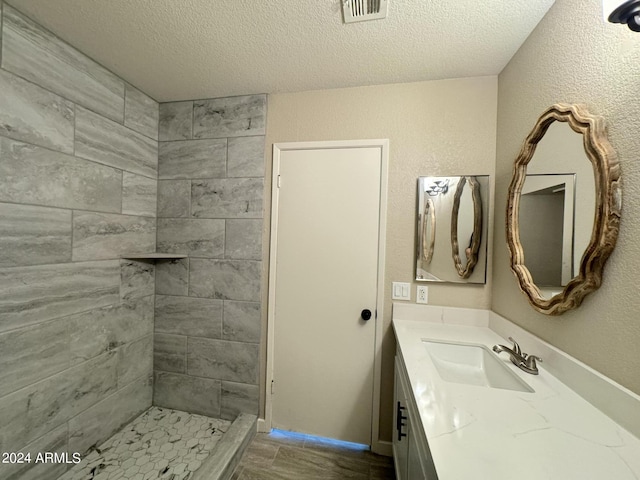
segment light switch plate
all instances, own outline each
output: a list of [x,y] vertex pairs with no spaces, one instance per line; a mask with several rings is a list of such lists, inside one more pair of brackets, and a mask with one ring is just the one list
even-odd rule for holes
[[392,300],[410,300],[410,283],[398,282],[392,282]]

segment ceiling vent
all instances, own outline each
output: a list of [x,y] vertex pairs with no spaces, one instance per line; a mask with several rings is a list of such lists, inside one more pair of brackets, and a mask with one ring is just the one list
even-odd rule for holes
[[343,0],[342,2],[344,21],[346,23],[351,23],[386,18],[387,14],[387,0]]

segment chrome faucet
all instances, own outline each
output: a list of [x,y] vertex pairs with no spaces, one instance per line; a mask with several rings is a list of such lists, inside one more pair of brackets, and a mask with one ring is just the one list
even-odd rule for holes
[[493,351],[497,353],[505,352],[509,354],[512,363],[525,372],[536,375],[538,374],[537,362],[542,362],[542,359],[538,356],[522,353],[521,349],[517,342],[511,337],[507,338],[513,343],[513,348],[510,348],[503,345],[494,345]]

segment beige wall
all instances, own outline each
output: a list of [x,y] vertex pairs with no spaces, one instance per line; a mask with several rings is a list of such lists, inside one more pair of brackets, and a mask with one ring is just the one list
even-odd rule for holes
[[[272,144],[282,142],[386,138],[390,140],[385,293],[382,381],[381,426],[381,440],[391,440],[394,339],[390,326],[391,308],[391,281],[411,282],[415,276],[415,236],[417,177],[423,175],[489,174],[494,179],[496,123],[497,77],[473,78],[270,95],[268,101],[267,130],[267,179],[271,179]],[[470,286],[429,284],[430,303],[443,305],[486,308],[490,307],[490,285]],[[266,305],[267,285],[263,289],[263,305]],[[415,302],[415,282],[411,294]],[[270,242],[265,239],[265,253]],[[271,206],[267,204],[265,208],[268,214]],[[261,379],[264,384],[264,365]],[[263,343],[267,337],[263,329]],[[266,308],[262,315],[266,320]]]
[[[636,392],[640,394],[640,356],[636,354],[640,336],[640,297],[638,293],[640,264],[640,167],[637,156],[640,151],[640,82],[640,34],[631,32],[624,26],[603,23],[599,0],[562,0],[555,4],[499,77],[496,182],[496,218],[494,240],[493,290],[492,309]],[[556,102],[585,103],[591,112],[605,117],[609,128],[609,137],[621,163],[623,186],[623,213],[618,244],[605,269],[603,285],[598,291],[588,296],[581,307],[560,317],[550,317],[534,312],[518,289],[510,268],[502,222],[512,164],[523,140],[545,108]]]
[[[391,304],[390,281],[412,281],[414,273],[416,178],[421,175],[490,174],[496,183],[495,200],[491,198],[491,210],[496,212],[487,286],[429,285],[430,304],[490,308],[640,394],[640,356],[633,354],[640,339],[640,297],[637,293],[640,264],[640,167],[636,158],[640,148],[640,102],[637,98],[640,74],[640,35],[620,25],[604,24],[598,0],[565,0],[557,2],[499,77],[497,129],[496,133],[496,77],[486,77],[273,95],[269,96],[267,126],[267,169],[271,164],[271,144],[279,142],[374,138],[390,138],[389,191],[383,351],[381,439],[390,439],[394,341],[390,326]],[[623,173],[624,207],[618,244],[606,267],[603,287],[588,297],[580,308],[556,318],[535,313],[519,290],[509,267],[504,228],[504,214],[511,167],[523,140],[543,110],[555,102],[582,103],[607,119],[611,143],[617,151]],[[262,303],[266,305],[266,284]],[[415,302],[415,282],[411,297]]]

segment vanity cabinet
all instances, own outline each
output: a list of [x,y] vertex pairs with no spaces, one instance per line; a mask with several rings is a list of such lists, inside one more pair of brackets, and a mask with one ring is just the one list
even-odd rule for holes
[[396,355],[394,381],[393,454],[397,480],[438,480],[435,472],[421,426],[405,367],[400,357]]
[[397,357],[395,363],[394,388],[394,414],[393,423],[394,427],[393,434],[393,455],[397,480],[406,480],[408,467],[407,463],[409,447],[410,424],[407,410],[406,391],[404,380],[399,373],[399,365]]

